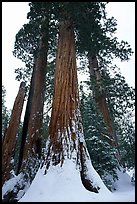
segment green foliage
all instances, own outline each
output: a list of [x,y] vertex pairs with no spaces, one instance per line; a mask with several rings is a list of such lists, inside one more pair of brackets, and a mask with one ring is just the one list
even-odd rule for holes
[[127,119],[126,123],[124,120],[124,124],[123,128],[124,126],[123,130],[121,127],[121,133],[122,133],[120,138],[119,141],[119,146],[121,147],[119,147],[121,154],[121,160],[124,165],[127,169],[130,169],[135,168],[135,128],[130,120]]
[[76,46],[77,54],[83,56],[87,55],[87,52],[91,54],[92,56],[97,55],[104,64],[110,63],[114,57],[120,58],[122,60],[128,60],[132,53],[133,53],[128,43],[124,41],[118,42],[118,40],[115,36],[114,38],[113,35],[117,29],[116,27],[117,25],[115,17],[107,18],[107,14],[105,10],[106,6],[106,2],[32,2],[28,5],[30,6],[30,11],[27,16],[29,23],[23,25],[23,26],[19,31],[16,36],[15,44],[13,54],[18,58],[25,62],[25,68],[19,68],[14,71],[18,74],[16,78],[17,80],[21,80],[22,78],[27,81],[29,79],[32,72],[32,68],[34,64],[34,60],[36,56],[38,48],[38,42],[42,32],[48,32],[48,54],[53,57],[55,57],[57,38],[59,21],[63,19],[70,19],[73,23],[76,36]]
[[[133,166],[133,154],[129,151],[129,157],[126,157],[128,149],[134,146],[134,129],[132,124],[130,128],[130,122],[126,123],[126,115],[133,112],[130,110],[134,109],[134,91],[126,83],[124,78],[119,73],[115,73],[115,77],[111,77],[109,72],[106,67],[111,63],[114,58],[119,58],[122,60],[128,60],[133,53],[129,44],[124,41],[119,42],[117,38],[114,36],[117,24],[115,17],[108,18],[105,9],[107,3],[101,2],[32,2],[28,5],[30,6],[30,11],[27,16],[29,20],[29,24],[24,24],[17,34],[13,53],[15,57],[21,59],[25,64],[25,68],[17,68],[15,71],[17,75],[16,79],[19,80],[30,81],[30,78],[37,54],[39,46],[39,41],[42,32],[48,32],[48,57],[53,59],[51,63],[48,63],[48,69],[46,74],[45,95],[46,106],[48,107],[51,103],[53,92],[53,83],[55,63],[55,54],[56,50],[59,21],[63,19],[70,19],[73,23],[76,39],[76,46],[77,54],[82,57],[88,56],[89,53],[93,57],[96,55],[99,61],[99,67],[101,67],[101,72],[106,95],[114,121],[114,125],[119,138],[122,159],[127,166]],[[97,109],[92,93],[86,95],[82,91],[81,105],[81,109],[83,120],[84,131],[88,147],[93,164],[108,187],[112,189],[112,183],[116,178],[116,169],[118,165],[114,155],[116,150],[109,145],[102,137],[106,129],[102,116]],[[45,134],[47,130],[47,118],[43,130],[43,134]],[[91,90],[94,86],[95,79],[89,83]],[[129,122],[132,117],[128,115],[129,119]]]
[[53,94],[54,84],[54,78],[55,64],[55,60],[54,60],[50,62],[48,62],[47,67],[46,77],[45,86],[45,97],[44,99],[46,108],[49,109],[50,105],[51,106]]
[[121,160],[124,166],[128,167],[129,168],[134,168],[135,162],[135,129],[134,124],[135,104],[135,89],[131,87],[126,83],[125,79],[121,74],[120,72],[115,73],[114,77],[110,76],[109,72],[102,72],[102,74],[103,82],[106,88],[106,95],[108,100],[109,108],[113,117],[113,119],[114,125],[119,142],[119,149],[121,153]]
[[6,90],[4,86],[2,84],[2,136],[3,138],[6,128],[7,128],[10,117],[10,112],[7,108],[5,104],[6,101],[5,96],[6,98]]
[[48,53],[50,57],[54,57],[55,53],[56,43],[55,45],[56,39],[57,29],[55,26],[55,21],[51,15],[50,10],[51,4],[47,2],[34,2],[30,3],[30,11],[27,16],[28,20],[29,18],[29,23],[23,25],[23,27],[17,32],[14,47],[13,55],[19,59],[21,59],[25,64],[25,68],[18,68],[14,71],[17,75],[15,79],[19,81],[23,79],[24,81],[29,82],[30,82],[30,77],[32,73],[33,66],[34,66],[38,51],[39,51],[39,41],[43,31],[44,32],[47,33],[48,43]]
[[82,95],[81,98],[81,105],[80,103],[82,117],[84,133],[87,146],[91,159],[92,162],[94,167],[99,174],[106,185],[111,191],[113,187],[113,182],[117,179],[117,175],[116,171],[119,166],[118,162],[116,158],[117,149],[109,145],[105,138],[103,137],[106,130],[106,127],[103,121],[103,118],[101,114],[98,110],[96,106],[96,104],[91,94],[86,95],[83,91],[81,86]]
[[[120,161],[122,166],[130,169],[135,167],[135,131],[134,122],[135,100],[135,90],[127,84],[124,78],[119,71],[116,71],[116,66],[114,69],[113,78],[108,69],[101,69],[101,74],[103,87],[107,102],[113,122],[113,126],[118,140],[118,151],[120,152]],[[91,77],[91,79],[84,83],[84,87],[86,87],[86,92],[89,94],[85,94],[81,85],[81,110],[83,121],[84,131],[87,144],[90,155],[94,166],[108,187],[112,187],[112,180],[115,180],[116,176],[116,172],[117,162],[115,156],[117,149],[111,147],[107,144],[105,140],[103,140],[101,136],[105,131],[105,127],[102,116],[97,109],[94,99],[94,97],[91,90],[94,90],[96,83],[95,79]],[[107,159],[104,158],[106,154]]]
[[[77,20],[76,28],[77,38],[76,36],[77,42],[78,55],[79,54],[84,55],[87,53],[93,56],[97,55],[101,60],[107,61],[107,63],[111,63],[114,58],[119,58],[123,61],[129,59],[133,52],[129,44],[125,41],[118,42],[118,38],[114,36],[116,29],[117,31],[116,25],[117,27],[116,19],[113,18],[115,17],[108,18],[105,9],[106,4],[104,3],[96,2],[94,6],[94,3],[88,3],[87,7],[82,12],[83,15],[79,16]],[[77,11],[76,14],[74,15],[77,15]]]

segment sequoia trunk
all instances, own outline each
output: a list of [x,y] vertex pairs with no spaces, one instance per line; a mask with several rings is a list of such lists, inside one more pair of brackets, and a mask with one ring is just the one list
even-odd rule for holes
[[25,123],[24,129],[23,129],[25,133],[23,135],[28,138],[23,142],[22,147],[22,152],[20,152],[20,159],[18,169],[18,174],[21,169],[25,169],[26,172],[32,164],[34,168],[34,166],[40,157],[41,155],[41,132],[43,116],[44,99],[45,85],[46,68],[47,64],[48,39],[48,26],[46,21],[43,28],[42,26],[42,32],[39,44],[39,46],[37,54],[35,61],[33,73],[31,83],[30,91],[28,101],[28,107],[25,114],[26,118],[24,118],[24,125]]
[[56,66],[54,86],[54,93],[53,98],[51,118],[49,126],[49,137],[47,143],[46,169],[45,173],[47,173],[48,169],[51,165],[56,165],[58,164],[62,166],[65,160],[65,159],[69,159],[73,160],[76,164],[80,166],[81,170],[81,177],[83,184],[87,189],[91,191],[98,192],[98,189],[92,185],[92,181],[88,178],[87,173],[87,169],[86,162],[89,158],[86,147],[84,139],[82,124],[79,107],[79,102],[78,85],[76,64],[75,39],[72,22],[69,20],[65,20],[60,22],[59,33],[59,38],[57,54],[56,59]]
[[77,93],[77,82],[76,61],[75,50],[74,35],[71,23],[69,21],[65,21],[60,23],[59,39],[58,45],[58,49],[56,59],[56,69],[55,74],[54,89],[51,118],[49,128],[50,144],[52,147],[53,156],[52,154],[52,160],[55,164],[62,163],[66,154],[69,156],[72,156],[68,154],[75,149],[76,144],[75,121],[76,120],[75,116],[75,112],[77,108],[78,102],[76,99],[78,98]]
[[106,95],[103,86],[101,76],[98,64],[97,57],[95,56],[92,57],[90,54],[88,58],[89,60],[89,67],[90,75],[91,79],[93,76],[95,80],[95,87],[93,89],[93,95],[94,95],[97,106],[101,113],[102,113],[105,124],[106,124],[107,130],[106,134],[109,136],[106,138],[109,144],[111,144],[113,146],[117,146],[117,141],[113,126],[113,123],[110,114],[108,106],[106,99]]
[[40,157],[40,149],[37,148],[39,148],[37,145],[38,140],[40,140],[40,136],[42,125],[43,115],[44,97],[45,78],[47,61],[47,42],[45,46],[44,44],[43,46],[45,38],[42,43],[42,39],[41,38],[41,42],[37,59],[36,58],[35,70],[33,88],[33,95],[31,103],[31,108],[30,117],[28,125],[28,138],[27,143],[25,148],[24,153],[23,159],[27,159],[29,154],[33,152],[34,154],[34,155],[38,153]]
[[4,182],[10,178],[10,176],[11,164],[10,164],[13,151],[15,151],[14,148],[15,148],[16,136],[20,121],[20,119],[22,111],[25,95],[26,91],[25,84],[24,82],[21,82],[17,96],[15,100],[11,116],[8,128],[7,129],[5,132],[4,139],[3,137],[2,152],[2,182],[4,185]]

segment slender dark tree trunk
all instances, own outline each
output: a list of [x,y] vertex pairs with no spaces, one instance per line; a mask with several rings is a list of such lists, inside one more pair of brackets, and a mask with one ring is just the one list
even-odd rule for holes
[[11,116],[10,120],[9,125],[6,131],[3,139],[2,150],[2,184],[10,178],[10,174],[11,166],[10,161],[11,163],[12,152],[16,150],[14,150],[16,141],[16,136],[20,121],[20,119],[23,107],[25,96],[26,91],[25,84],[24,82],[21,82],[17,96],[15,100]]
[[17,170],[17,174],[19,174],[21,168],[23,156],[23,153],[24,149],[27,136],[28,128],[28,124],[30,116],[31,108],[32,101],[34,89],[34,79],[35,69],[35,65],[34,67],[31,79],[30,88],[29,92],[28,97],[26,108],[24,119],[22,131],[21,143],[19,155],[18,164]]
[[80,166],[81,168],[80,172],[83,185],[90,191],[98,192],[98,188],[93,186],[92,180],[88,177],[87,173],[88,169],[87,164],[87,160],[90,160],[84,139],[82,123],[80,114],[79,103],[78,85],[77,74],[76,62],[75,43],[75,39],[72,22],[69,20],[65,20],[60,22],[58,47],[56,59],[56,66],[54,86],[54,90],[52,108],[51,118],[49,126],[49,137],[47,143],[46,171],[44,172],[47,173],[48,169],[51,165],[56,165],[58,164],[62,166],[65,160],[69,159],[73,160],[76,164]]
[[[22,147],[20,152],[20,156],[18,168],[18,174],[21,169],[26,169],[27,172],[27,169],[31,164],[34,159],[35,161],[40,158],[41,154],[41,132],[43,116],[44,96],[45,79],[46,73],[47,60],[48,42],[48,26],[46,21],[44,28],[42,26],[42,32],[39,44],[39,46],[36,58],[32,77],[31,82],[30,90],[28,100],[26,111],[24,119],[24,123],[22,135]],[[35,165],[35,162],[32,164]]]
[[111,118],[110,113],[108,105],[106,98],[106,94],[104,89],[101,76],[100,69],[98,65],[97,57],[95,56],[88,55],[89,64],[89,68],[91,80],[94,78],[95,80],[95,87],[93,89],[93,94],[95,98],[96,103],[99,110],[102,114],[103,118],[107,128],[107,132],[105,133],[109,136],[106,138],[110,145],[115,146],[117,146],[117,139],[113,125],[112,116]]

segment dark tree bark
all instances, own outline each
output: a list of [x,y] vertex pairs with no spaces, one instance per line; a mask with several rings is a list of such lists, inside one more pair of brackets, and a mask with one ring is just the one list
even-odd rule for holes
[[100,70],[98,63],[97,58],[96,56],[91,56],[89,53],[88,57],[89,63],[89,68],[91,80],[93,76],[95,80],[95,87],[93,89],[93,95],[94,95],[97,106],[100,112],[102,113],[105,124],[106,124],[107,130],[106,135],[107,133],[108,137],[106,137],[106,138],[109,144],[113,146],[118,146],[117,141],[117,139],[113,125],[113,122],[110,113],[106,98],[106,94],[103,86],[102,81]]
[[[43,28],[42,26],[42,32],[40,40],[36,58],[32,77],[31,82],[30,90],[28,100],[26,111],[24,119],[24,123],[22,135],[22,147],[20,152],[20,156],[18,168],[18,174],[20,170],[25,169],[29,168],[30,164],[33,159],[36,160],[40,158],[41,154],[41,132],[43,116],[44,96],[45,79],[46,73],[47,60],[48,42],[48,28],[47,21],[44,26]],[[35,161],[33,164],[34,165]]]
[[26,91],[25,84],[24,82],[21,82],[17,96],[15,100],[11,116],[8,128],[7,129],[4,136],[2,146],[2,184],[10,178],[10,174],[11,166],[10,161],[11,163],[12,152],[14,151],[16,140],[16,136],[20,121],[20,119],[23,107],[25,96]]
[[18,164],[17,170],[17,174],[19,174],[22,163],[23,155],[24,148],[27,136],[28,128],[28,124],[30,116],[31,109],[32,99],[34,90],[33,86],[34,88],[34,81],[35,67],[34,67],[31,79],[30,88],[29,92],[28,97],[26,108],[24,119],[22,131],[21,143],[19,155]]

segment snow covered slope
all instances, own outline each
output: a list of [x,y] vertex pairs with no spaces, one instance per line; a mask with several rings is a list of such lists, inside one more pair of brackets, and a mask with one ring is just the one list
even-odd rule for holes
[[91,168],[92,174],[97,183],[95,183],[101,187],[101,188],[98,193],[94,193],[89,191],[85,189],[81,181],[80,177],[79,172],[76,168],[75,164],[70,160],[66,160],[63,166],[63,167],[58,166],[54,167],[53,166],[49,169],[47,174],[45,176],[44,173],[45,168],[44,167],[37,172],[36,176],[26,194],[21,198],[19,202],[134,202],[135,200],[135,189],[133,185],[131,184],[129,175],[125,173],[123,175],[123,173],[119,171],[118,174],[120,179],[116,182],[116,186],[117,190],[113,193],[108,190],[103,183],[99,176],[94,169],[95,168]]

